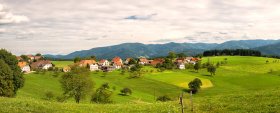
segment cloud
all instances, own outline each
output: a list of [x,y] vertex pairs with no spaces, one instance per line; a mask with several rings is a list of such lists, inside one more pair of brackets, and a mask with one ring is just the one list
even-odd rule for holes
[[1,4],[0,5],[0,24],[8,24],[17,23],[26,22],[30,20],[25,16],[21,15],[16,15],[11,12],[7,7]]
[[146,15],[135,15],[129,16],[123,19],[132,20],[149,20],[153,17],[157,15],[156,13],[152,13],[154,14]]
[[[183,42],[221,43],[230,40],[253,39],[279,39],[280,25],[280,2],[277,0],[257,0],[233,0],[229,1],[213,0],[142,0],[138,2],[131,0],[83,0],[83,3],[76,0],[0,0],[1,3],[7,5],[7,7],[2,5],[0,9],[0,24],[5,24],[0,26],[0,48],[5,48],[15,53],[24,53],[29,52],[34,53],[38,52],[42,53],[65,54],[78,50],[112,45],[129,42],[150,43]],[[30,18],[33,22],[26,22]],[[15,24],[17,23],[25,23],[23,24]],[[247,37],[243,37],[245,33]],[[19,45],[25,45],[24,47]]]

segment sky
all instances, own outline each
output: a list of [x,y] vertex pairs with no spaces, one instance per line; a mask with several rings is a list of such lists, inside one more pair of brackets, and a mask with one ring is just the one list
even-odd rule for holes
[[33,54],[37,53],[48,54],[67,54],[74,51],[119,44],[124,43],[133,43],[135,42],[147,44],[166,43],[170,42],[189,43],[220,43],[231,40],[266,39],[279,39],[280,27],[280,4],[279,0],[0,0],[0,48],[4,48],[15,54]]

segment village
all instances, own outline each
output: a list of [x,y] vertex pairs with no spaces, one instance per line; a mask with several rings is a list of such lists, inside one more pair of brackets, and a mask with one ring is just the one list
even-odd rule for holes
[[[91,59],[84,59],[70,65],[62,68],[61,71],[65,72],[69,72],[71,70],[71,66],[76,66],[85,67],[87,68],[91,71],[97,71],[110,72],[114,70],[118,70],[119,69],[133,66],[133,64],[130,64],[131,60],[135,60],[132,58],[127,58],[123,61],[120,57],[116,56],[110,61],[106,59],[102,59],[98,61]],[[47,70],[55,67],[51,60],[45,60],[43,56],[39,55],[26,55],[29,59],[24,61],[24,60],[21,56],[17,56],[18,64],[18,65],[21,69],[23,73],[29,73],[34,72],[34,71],[39,69],[43,70]],[[173,62],[177,67],[177,69],[186,69],[186,64],[195,64],[202,59],[198,58],[192,57],[182,57],[180,58],[176,58]],[[156,67],[156,66],[164,63],[165,62],[164,58],[160,58],[150,59],[143,57],[139,57],[135,62],[141,65],[150,66]]]

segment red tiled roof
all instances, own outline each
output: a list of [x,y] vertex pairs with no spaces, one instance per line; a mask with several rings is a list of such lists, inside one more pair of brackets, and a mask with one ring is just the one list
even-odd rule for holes
[[120,57],[114,57],[112,60],[112,62],[115,62],[113,63],[117,62],[121,62],[122,61]]
[[148,59],[144,58],[140,58],[139,60],[140,62],[144,62],[148,63]]
[[98,62],[101,64],[102,64],[107,60],[103,59]]
[[151,63],[151,65],[156,66],[158,64],[162,64],[164,61],[164,59],[158,58],[159,59],[154,59]]

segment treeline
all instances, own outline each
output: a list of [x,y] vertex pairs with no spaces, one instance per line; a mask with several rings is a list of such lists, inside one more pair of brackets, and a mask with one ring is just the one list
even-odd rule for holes
[[235,55],[242,56],[260,56],[262,55],[260,51],[248,49],[226,49],[222,50],[212,50],[204,51],[203,56],[226,56],[224,55],[231,56],[237,56]]

